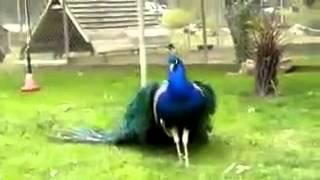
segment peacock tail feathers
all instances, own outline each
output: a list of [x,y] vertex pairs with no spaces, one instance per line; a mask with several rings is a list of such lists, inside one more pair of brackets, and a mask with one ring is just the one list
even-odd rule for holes
[[[153,82],[140,89],[132,100],[127,106],[127,108],[119,127],[111,131],[87,128],[82,128],[64,129],[56,131],[51,135],[49,135],[49,138],[57,141],[79,143],[93,143],[116,144],[133,144],[142,143],[156,144],[171,143],[172,140],[165,134],[162,127],[157,124],[153,112],[153,99],[156,92],[160,88],[160,83]],[[199,125],[195,130],[195,139],[199,142],[208,142],[208,133],[212,131],[212,124],[209,117],[214,114],[216,110],[216,94],[209,84],[198,81],[193,81],[202,91],[206,100],[206,109],[201,117],[199,117]]]
[[150,123],[154,123],[153,116],[152,106],[154,93],[158,89],[159,85],[158,83],[151,83],[146,86],[140,89],[132,101],[128,104],[126,112],[122,121],[118,129],[111,132],[86,128],[79,128],[64,130],[58,130],[48,137],[52,138],[51,139],[60,141],[69,142],[94,143],[116,144],[133,143],[145,143],[147,137],[147,133],[150,127],[154,126]]
[[193,81],[201,90],[206,100],[206,104],[205,108],[206,108],[202,117],[199,117],[199,125],[195,130],[197,135],[195,137],[198,142],[208,142],[209,138],[209,134],[211,134],[213,130],[211,119],[211,116],[215,114],[217,107],[217,100],[215,92],[213,88],[208,84],[203,82],[197,81]]
[[138,92],[136,96],[130,104],[128,105],[127,110],[124,116],[124,122],[122,128],[121,126],[122,131],[128,131],[134,133],[134,135],[139,142],[145,142],[146,137],[148,129],[150,128],[155,121],[154,121],[152,105],[153,103],[153,98],[156,91],[159,87],[159,83],[150,83],[150,84],[145,87],[144,87]]
[[206,110],[209,115],[213,115],[216,111],[217,105],[217,97],[214,90],[213,89],[209,84],[204,83],[200,81],[194,81],[195,84],[200,87],[202,91],[207,99],[206,104]]

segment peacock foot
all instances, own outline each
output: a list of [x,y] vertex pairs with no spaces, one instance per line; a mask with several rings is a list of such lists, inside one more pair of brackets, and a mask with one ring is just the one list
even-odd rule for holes
[[184,164],[187,169],[190,165],[190,164],[188,156],[184,156],[184,161],[185,159]]

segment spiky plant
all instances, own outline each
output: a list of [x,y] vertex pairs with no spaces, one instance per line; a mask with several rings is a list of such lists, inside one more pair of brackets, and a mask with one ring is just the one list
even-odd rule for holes
[[276,95],[277,91],[278,83],[277,73],[279,64],[284,50],[283,38],[283,34],[279,27],[279,23],[276,20],[275,15],[270,16],[263,16],[256,18],[253,22],[252,30],[255,44],[256,45],[255,54],[256,58],[255,87],[256,94],[259,96],[263,96]]

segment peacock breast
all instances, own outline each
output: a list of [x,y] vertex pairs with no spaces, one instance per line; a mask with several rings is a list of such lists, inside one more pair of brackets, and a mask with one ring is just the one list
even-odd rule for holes
[[197,112],[201,111],[203,108],[205,102],[204,102],[202,97],[201,94],[197,93],[191,93],[190,95],[177,97],[169,93],[164,93],[159,96],[159,99],[157,105],[157,110],[158,114],[164,118],[166,117],[169,118],[182,118],[185,116],[189,116]]

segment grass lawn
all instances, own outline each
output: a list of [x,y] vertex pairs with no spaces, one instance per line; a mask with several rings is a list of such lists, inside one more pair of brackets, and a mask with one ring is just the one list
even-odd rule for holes
[[307,66],[305,65],[310,66],[320,66],[320,57],[319,55],[315,55],[313,56],[303,56],[293,59],[293,63],[294,65]]
[[[39,69],[35,72],[36,78],[43,89],[39,92],[32,94],[21,94],[19,89],[23,80],[23,72],[15,70],[0,72],[0,180],[34,180],[41,179],[78,180],[97,179],[120,180],[130,179],[143,180],[181,180],[210,180],[223,179],[270,180],[313,180],[320,179],[320,120],[320,86],[319,79],[320,73],[299,73],[288,76],[281,76],[280,86],[281,96],[273,99],[259,99],[252,96],[253,86],[253,79],[247,76],[227,76],[210,68],[189,68],[189,75],[194,79],[203,80],[213,84],[218,96],[218,111],[214,118],[216,135],[209,145],[199,148],[192,148],[190,155],[192,165],[188,170],[178,165],[174,146],[165,149],[146,147],[119,147],[100,145],[62,144],[49,142],[45,135],[52,126],[77,127],[87,126],[109,128],[115,127],[123,115],[126,105],[134,95],[139,85],[139,72],[133,68],[104,68],[84,70],[80,77],[77,69]],[[149,80],[161,80],[165,78],[165,70],[160,68],[150,68]],[[234,169],[225,174],[223,173],[234,162],[251,168],[238,176]]]

